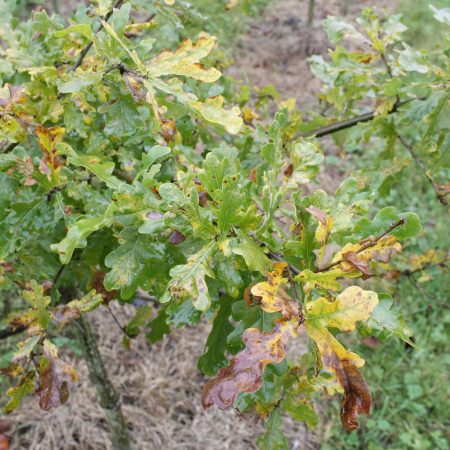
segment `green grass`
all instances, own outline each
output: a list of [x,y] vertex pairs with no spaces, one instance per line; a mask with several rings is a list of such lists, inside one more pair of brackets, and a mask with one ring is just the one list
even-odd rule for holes
[[[447,426],[450,421],[448,394],[450,359],[448,348],[450,333],[450,311],[448,301],[450,295],[449,270],[436,267],[425,272],[433,277],[427,281],[419,282],[421,272],[411,277],[403,276],[395,281],[373,281],[367,288],[392,293],[394,300],[394,309],[403,315],[408,326],[413,329],[417,349],[413,349],[394,336],[374,349],[363,345],[356,336],[351,349],[366,359],[366,365],[362,370],[370,388],[373,398],[372,414],[369,418],[361,418],[359,429],[352,433],[345,433],[339,420],[339,399],[335,398],[330,409],[326,411],[325,426],[331,422],[331,428],[324,438],[321,450],[449,450]],[[392,203],[401,211],[414,211],[421,217],[423,232],[416,239],[405,244],[405,252],[419,255],[430,249],[435,249],[443,255],[450,246],[450,237],[448,232],[447,211],[437,200],[433,190],[418,168],[412,165],[393,181],[385,197],[377,200],[379,208]]]
[[396,290],[395,298],[397,309],[403,312],[408,323],[413,326],[418,349],[412,349],[399,340],[392,338],[374,349],[361,345],[353,347],[355,351],[366,359],[366,366],[363,371],[372,393],[373,399],[372,415],[366,419],[362,419],[359,430],[350,434],[344,432],[338,418],[338,399],[334,402],[332,410],[328,411],[329,418],[333,423],[333,427],[321,450],[352,449],[382,450],[448,450],[449,446],[446,437],[446,423],[449,419],[448,400],[448,376],[450,364],[450,356],[446,349],[450,320],[450,311],[443,306],[449,294],[449,289],[445,282],[445,276],[438,276],[439,268],[435,273],[436,277],[434,281],[423,285],[423,294],[407,280],[402,280]]
[[[448,350],[450,331],[450,311],[448,307],[450,287],[448,270],[437,269],[426,271],[434,277],[429,281],[418,284],[419,273],[412,278],[401,277],[396,284],[377,285],[377,290],[386,290],[394,296],[394,309],[402,313],[408,325],[413,329],[418,349],[409,348],[398,339],[392,338],[374,349],[358,344],[356,339],[353,349],[367,360],[363,372],[371,390],[373,401],[371,417],[361,419],[361,427],[354,433],[344,433],[339,420],[339,402],[336,398],[331,409],[327,413],[328,420],[332,421],[331,429],[325,436],[321,450],[385,450],[449,450],[447,429],[450,418],[448,402],[448,374],[450,370],[450,357]],[[418,212],[425,231],[408,249],[417,254],[432,248],[438,248],[444,251],[450,247],[450,237],[448,231],[447,210],[436,200],[433,190],[420,172],[411,166],[404,174],[400,174],[390,188],[388,195],[379,201],[379,207],[394,203],[400,211],[408,210]],[[431,48],[441,43],[444,27],[435,20],[427,4],[431,3],[438,8],[448,6],[448,0],[402,0],[398,10],[403,16],[403,20],[409,29],[405,37],[414,47]]]
[[403,15],[403,21],[409,28],[405,35],[406,40],[416,47],[420,46],[426,48],[431,48],[439,43],[439,37],[447,26],[440,23],[433,18],[433,13],[428,5],[431,4],[437,8],[450,7],[448,0],[402,0],[397,11]]

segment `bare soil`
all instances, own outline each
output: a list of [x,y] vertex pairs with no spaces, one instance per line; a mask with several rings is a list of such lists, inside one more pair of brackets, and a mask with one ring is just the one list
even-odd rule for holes
[[316,102],[316,95],[320,88],[320,83],[309,69],[308,56],[315,54],[324,54],[328,53],[329,44],[322,26],[323,19],[330,15],[337,15],[352,21],[359,16],[363,9],[370,6],[380,11],[392,10],[396,2],[384,0],[316,0],[316,4],[312,26],[308,28],[307,19],[308,0],[280,0],[274,2],[262,15],[250,24],[246,33],[239,41],[234,64],[229,70],[229,74],[251,86],[262,87],[269,85],[275,86],[282,99],[293,98],[297,99],[297,106],[302,110],[306,109]]

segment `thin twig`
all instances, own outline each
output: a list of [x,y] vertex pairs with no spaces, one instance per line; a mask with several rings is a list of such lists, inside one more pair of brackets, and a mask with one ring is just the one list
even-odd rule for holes
[[[74,71],[82,64],[83,60],[93,45],[93,41],[90,41],[84,48],[79,55],[77,60],[70,70],[68,71]],[[112,7],[108,12],[101,20],[107,22],[113,13],[115,9],[119,8],[122,4],[124,0],[116,0],[116,1]],[[98,29],[95,32],[95,34],[102,30],[103,26],[104,25],[100,22]]]
[[416,163],[423,173],[426,178],[433,188],[436,194],[437,198],[442,205],[447,206],[448,202],[445,194],[442,193],[439,186],[431,176],[428,172],[425,166],[416,153],[412,145],[407,142],[401,135],[397,133],[397,137],[402,144],[407,150]]
[[443,260],[439,262],[434,263],[426,264],[423,266],[414,270],[406,270],[400,273],[403,275],[408,276],[409,276],[414,274],[420,272],[436,267],[440,267],[442,268],[447,267],[448,262],[450,261],[450,257],[448,257]]
[[288,272],[290,284],[291,284],[294,295],[294,298],[298,301],[296,302],[300,303],[300,298],[294,278],[292,274],[292,271],[289,265],[288,268]]
[[[314,137],[318,138],[338,132],[352,127],[360,123],[367,122],[373,120],[376,116],[376,111],[374,110],[367,113],[352,117],[344,120],[320,127],[316,129],[304,132],[299,133],[295,136],[293,140],[297,139],[300,137]],[[401,107],[413,100],[425,100],[427,97],[416,97],[396,102],[391,110],[386,114],[390,115],[398,111],[400,107]]]
[[429,269],[439,267],[444,268],[448,268],[447,264],[450,260],[450,256],[440,261],[433,263],[426,264],[416,269],[412,270],[407,269],[402,271],[398,270],[394,270],[382,273],[372,275],[372,277],[384,278],[386,275],[393,274],[391,278],[397,278],[405,276],[409,277],[417,273],[425,271]]
[[381,53],[380,55],[383,62],[387,70],[387,72],[390,78],[393,78],[392,70],[389,64],[388,63],[384,53]]
[[286,263],[291,271],[296,274],[298,274],[302,271],[290,263],[288,261],[278,254],[272,251],[269,251],[268,254],[271,258],[277,261]]
[[[358,254],[369,248],[370,248],[376,245],[378,241],[395,229],[401,225],[405,224],[405,219],[402,218],[396,222],[390,225],[389,228],[373,239],[369,239],[364,242],[361,246],[355,253]],[[324,272],[335,266],[339,265],[343,261],[342,257],[341,259],[322,268],[323,269],[316,270],[316,272]]]
[[111,309],[109,305],[106,305],[107,309],[111,315],[113,319],[121,330],[126,336],[130,337],[127,332],[126,329],[120,322],[116,316]]
[[[352,117],[344,120],[320,127],[319,128],[301,133],[295,136],[295,139],[302,137],[314,137],[318,138],[338,132],[352,127],[358,124],[370,121],[375,118],[375,110],[374,110],[367,113]],[[407,100],[402,102],[398,102],[393,106],[392,110],[387,113],[389,114],[395,113],[402,105],[412,100]]]
[[413,276],[409,275],[407,278],[410,283],[420,292],[424,300],[427,301],[427,296],[422,287],[417,284]]
[[57,284],[64,271],[67,266],[67,264],[62,264],[64,265],[61,265],[53,280],[53,286],[54,288]]

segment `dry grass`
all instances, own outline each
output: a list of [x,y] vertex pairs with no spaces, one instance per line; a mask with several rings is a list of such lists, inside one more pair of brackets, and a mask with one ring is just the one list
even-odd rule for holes
[[[178,330],[159,343],[149,347],[144,338],[137,339],[129,352],[121,344],[122,334],[110,316],[103,309],[91,315],[92,323],[99,337],[99,347],[112,381],[122,397],[123,410],[137,448],[141,450],[163,449],[204,450],[245,450],[255,448],[255,438],[263,432],[263,424],[252,415],[239,415],[234,411],[203,410],[200,403],[201,393],[205,380],[195,365],[196,358],[201,355],[210,326],[204,323],[197,327]],[[26,400],[20,409],[7,419],[11,424],[11,450],[108,450],[112,448],[103,410],[99,406],[96,394],[88,379],[87,369],[83,361],[71,359],[80,374],[81,381],[71,387],[71,397],[66,405],[50,413],[45,413],[38,408],[37,399],[32,397]],[[286,418],[285,430],[292,449],[317,449],[313,436],[307,433],[303,425]],[[132,313],[131,307],[125,308],[125,312],[116,306],[115,312],[124,323]],[[302,345],[294,353],[301,352]]]

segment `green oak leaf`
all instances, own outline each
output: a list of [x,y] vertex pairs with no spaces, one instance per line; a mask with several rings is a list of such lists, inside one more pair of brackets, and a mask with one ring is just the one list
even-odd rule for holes
[[398,214],[395,207],[391,206],[382,209],[376,214],[372,221],[367,218],[360,219],[354,226],[353,232],[353,236],[358,239],[363,239],[369,236],[376,236],[381,234],[392,225],[402,219],[406,222],[389,232],[393,235],[402,240],[416,236],[422,229],[419,217],[416,213],[408,212]]
[[146,337],[150,343],[155,343],[162,339],[165,335],[170,333],[170,328],[167,322],[168,316],[166,312],[166,307],[162,307],[158,312],[158,315],[151,321],[148,323],[148,327],[150,330],[146,335]]
[[228,360],[225,355],[227,343],[226,339],[229,333],[233,330],[233,326],[229,321],[229,317],[231,313],[232,300],[228,297],[225,296],[219,299],[219,309],[213,323],[211,331],[206,342],[206,352],[199,358],[197,366],[205,375],[212,376],[221,368],[228,364]]
[[260,246],[252,239],[246,236],[241,236],[237,242],[232,243],[230,247],[232,252],[243,257],[250,271],[258,271],[264,274],[267,272],[267,268],[269,264],[269,260],[264,253]]
[[152,314],[152,308],[147,305],[143,305],[137,309],[134,315],[130,320],[125,326],[125,331],[128,337],[135,337],[139,335],[141,331],[141,327],[142,329],[150,319]]
[[115,166],[114,162],[101,162],[97,156],[93,155],[78,155],[67,143],[62,143],[57,146],[60,153],[68,155],[67,159],[69,163],[86,168],[88,170],[94,174],[111,188],[117,190],[126,190],[130,187],[127,184],[120,180],[112,174],[114,170]]
[[145,279],[148,275],[149,265],[154,264],[158,264],[158,260],[164,257],[164,252],[162,244],[154,243],[148,235],[140,234],[135,227],[128,227],[123,229],[120,234],[119,241],[120,245],[105,257],[105,265],[111,269],[106,275],[104,281],[105,288],[110,291],[115,289],[120,290],[122,298],[130,298],[140,284],[145,282]]
[[4,412],[8,413],[18,408],[22,402],[25,397],[33,392],[35,387],[35,372],[30,372],[25,376],[21,380],[18,386],[12,387],[7,390],[5,395],[10,398],[6,405],[4,407]]
[[260,450],[289,450],[289,445],[286,437],[281,430],[281,425],[282,421],[281,416],[277,408],[275,408],[271,413],[267,421],[266,426],[266,432],[261,436],[257,440],[257,445]]
[[315,287],[320,287],[325,289],[332,290],[336,291],[341,289],[341,284],[335,279],[340,278],[355,278],[360,276],[361,272],[357,271],[357,270],[349,272],[344,271],[340,269],[331,270],[324,272],[319,272],[315,273],[308,269],[305,269],[299,274],[295,278],[296,281],[302,283],[306,283],[305,289],[309,290]]
[[390,336],[395,335],[414,347],[416,345],[411,341],[412,331],[405,323],[401,314],[391,310],[393,300],[391,295],[384,293],[378,293],[379,302],[369,318],[363,326],[368,332],[379,332],[382,339],[385,339]]
[[81,218],[70,226],[66,236],[62,241],[57,244],[52,244],[51,247],[52,251],[56,251],[59,255],[61,263],[66,265],[71,260],[73,253],[76,248],[86,248],[88,236],[102,228],[111,226],[114,221],[113,214],[116,208],[114,204],[111,204],[102,216],[90,217]]
[[214,274],[209,267],[209,262],[216,247],[216,243],[214,241],[208,244],[195,254],[189,257],[187,263],[182,265],[177,265],[170,270],[170,275],[172,279],[168,286],[168,290],[165,295],[161,300],[167,302],[173,297],[188,296],[192,301],[193,306],[200,311],[205,311],[209,309],[211,304],[211,300],[206,280],[206,275],[214,279]]
[[309,428],[313,428],[318,424],[319,418],[314,409],[312,405],[307,403],[302,403],[296,400],[291,396],[289,396],[281,401],[281,406],[294,420],[306,423]]

